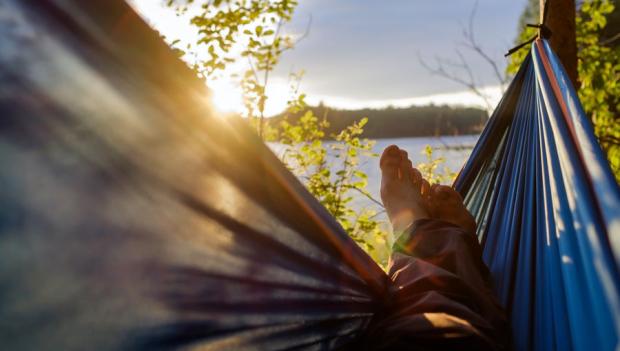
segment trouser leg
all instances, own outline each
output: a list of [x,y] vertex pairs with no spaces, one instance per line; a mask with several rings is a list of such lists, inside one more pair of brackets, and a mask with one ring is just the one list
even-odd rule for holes
[[490,290],[488,270],[481,259],[481,248],[475,235],[444,221],[426,219],[415,222],[398,241],[391,262],[389,272],[393,284],[387,296],[384,312],[377,317],[365,338],[365,346],[369,349],[500,349],[507,348],[508,338],[506,316]]

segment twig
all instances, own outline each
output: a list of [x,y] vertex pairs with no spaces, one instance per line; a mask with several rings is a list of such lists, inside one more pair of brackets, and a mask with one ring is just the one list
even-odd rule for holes
[[387,212],[386,211],[385,209],[382,210],[373,215],[369,217],[369,219],[373,219]]
[[618,33],[613,36],[604,40],[605,41],[600,42],[600,45],[605,46],[611,44],[617,40],[619,40],[620,38],[620,33]]
[[[454,50],[460,62],[454,62],[445,59],[437,58],[435,67],[430,65],[418,55],[419,61],[429,72],[457,83],[465,87],[484,101],[487,111],[491,111],[493,107],[488,96],[480,90],[477,83],[471,67],[459,49]],[[468,27],[463,26],[463,34],[465,41],[461,42],[460,44],[478,55],[491,67],[495,77],[500,84],[500,88],[504,93],[506,84],[508,80],[507,76],[503,74],[498,63],[488,54],[484,50],[476,40],[474,28],[474,22],[478,4],[476,2],[471,12],[469,19]],[[452,66],[460,72],[449,72],[445,66]]]
[[368,193],[361,190],[361,189],[354,187],[349,188],[357,191],[363,195],[374,203],[381,207],[383,209],[385,209],[382,203],[374,198],[369,194]]
[[[484,102],[488,111],[492,111],[492,106],[487,95],[482,92],[475,81],[472,69],[471,68],[460,51],[456,50],[457,55],[461,61],[461,63],[453,63],[436,58],[436,66],[432,67],[423,60],[419,55],[420,64],[433,74],[440,76],[457,83],[465,87],[477,96],[479,96]],[[463,78],[459,75],[454,73],[448,72],[445,67],[446,64],[459,68],[467,74],[467,79]]]
[[490,65],[494,73],[496,78],[500,83],[500,87],[503,93],[505,90],[505,85],[507,81],[506,75],[501,73],[498,63],[487,54],[482,48],[480,44],[476,41],[474,27],[474,21],[477,9],[478,3],[476,0],[473,8],[469,18],[469,28],[463,28],[463,34],[467,41],[460,43],[463,45],[473,51],[477,53],[486,63]]
[[313,18],[312,15],[309,15],[308,24],[307,22],[306,28],[303,34],[296,40],[295,41],[293,46],[296,46],[298,43],[307,38],[310,32],[311,27]]
[[262,89],[261,96],[259,97],[258,106],[260,115],[259,118],[259,127],[258,133],[261,138],[263,138],[264,118],[264,113],[265,105],[267,97],[266,95],[267,87],[269,80],[269,74],[271,70],[272,51],[275,44],[278,39],[279,41],[280,33],[283,24],[283,20],[281,17],[278,22],[274,36],[272,41],[270,45],[269,51],[267,57],[267,64],[264,70]]

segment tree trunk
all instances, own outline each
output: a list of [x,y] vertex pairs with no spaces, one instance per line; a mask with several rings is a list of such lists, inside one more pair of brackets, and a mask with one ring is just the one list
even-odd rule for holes
[[[575,0],[546,0],[548,2],[546,19],[545,23],[551,32],[551,36],[549,41],[552,48],[558,56],[573,84],[577,90],[579,86],[577,68],[576,22],[575,24],[576,12]],[[540,8],[541,24],[543,19],[544,0],[540,0]]]

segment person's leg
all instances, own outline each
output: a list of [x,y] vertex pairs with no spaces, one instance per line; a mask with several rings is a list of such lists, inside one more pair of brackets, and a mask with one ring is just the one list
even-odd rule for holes
[[430,186],[411,165],[405,154],[394,145],[384,151],[381,162],[382,172],[382,198],[395,230],[400,233],[390,265],[389,274],[392,280],[392,289],[386,297],[387,301],[384,313],[376,318],[362,344],[368,349],[500,349],[505,347],[508,339],[506,317],[489,289],[488,272],[481,259],[481,249],[475,234],[475,222],[464,206],[459,194],[449,187]]

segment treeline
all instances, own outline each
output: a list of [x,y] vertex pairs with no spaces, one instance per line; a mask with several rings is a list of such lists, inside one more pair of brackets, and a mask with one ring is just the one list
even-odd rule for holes
[[[315,115],[321,118],[326,118],[330,125],[327,131],[327,135],[332,135],[364,117],[368,117],[368,122],[364,129],[363,137],[376,139],[384,138],[475,134],[481,131],[488,117],[484,110],[477,108],[456,107],[431,105],[425,106],[413,106],[405,108],[397,108],[346,110],[335,109],[320,105],[315,107],[308,107]],[[299,118],[300,114],[293,115],[281,115],[268,119],[269,124],[276,125],[284,118],[288,118],[289,121],[294,122]]]

